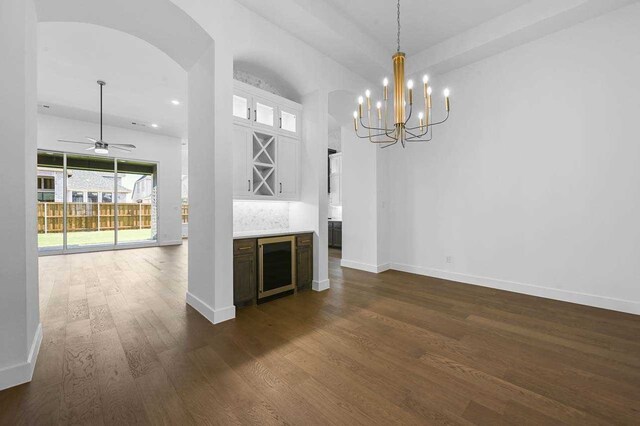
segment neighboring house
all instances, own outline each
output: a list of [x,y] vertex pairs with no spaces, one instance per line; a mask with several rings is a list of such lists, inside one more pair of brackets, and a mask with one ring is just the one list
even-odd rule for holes
[[150,175],[145,175],[140,178],[135,182],[133,187],[133,191],[131,195],[131,201],[139,203],[152,203],[153,185],[153,177]]
[[[103,172],[80,170],[68,170],[69,176],[67,180],[67,198],[69,202],[105,203],[109,203],[113,202],[114,183],[114,175]],[[63,202],[63,171],[56,169],[38,168],[37,187],[37,200],[43,202]],[[118,177],[118,202],[126,202],[127,196],[131,191],[120,184],[122,177]]]

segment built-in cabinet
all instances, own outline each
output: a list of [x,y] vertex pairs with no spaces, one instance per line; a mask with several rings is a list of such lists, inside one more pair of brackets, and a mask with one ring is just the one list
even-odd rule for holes
[[234,240],[233,251],[233,266],[234,304],[237,306],[247,306],[255,303],[257,295],[257,264],[256,249],[257,239],[243,239],[241,240]]
[[[254,238],[234,239],[233,250],[233,270],[234,306],[241,307],[256,304],[258,299],[258,283],[259,279],[258,256],[258,239]],[[300,291],[312,288],[313,270],[313,233],[295,235],[295,258],[296,286],[295,291]]]
[[342,221],[329,221],[328,226],[328,243],[329,247],[341,248],[342,244]]
[[235,199],[270,199],[293,200],[299,199],[300,147],[300,105],[288,100],[237,81],[234,86],[233,107],[234,124],[233,141],[233,194]]
[[298,290],[310,289],[312,287],[313,273],[313,234],[304,234],[296,237],[296,260],[297,286]]

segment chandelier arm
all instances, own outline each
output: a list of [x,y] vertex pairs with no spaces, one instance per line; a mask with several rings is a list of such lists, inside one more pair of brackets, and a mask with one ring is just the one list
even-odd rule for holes
[[413,104],[410,104],[409,107],[409,114],[404,123],[406,129],[406,125],[410,119],[412,115]]
[[[373,143],[387,143],[393,141],[397,140],[396,139],[392,137],[390,137],[388,133],[380,133],[372,135],[365,135],[363,136],[358,133],[358,131],[356,131],[356,136],[361,139],[368,139]],[[374,137],[378,137],[381,136],[386,136],[390,138],[390,140],[388,141],[375,141],[371,139]]]
[[443,121],[436,122],[429,124],[426,126],[421,126],[411,127],[405,128],[409,130],[414,130],[425,127],[430,128],[430,127],[442,124],[447,121],[451,113],[447,112],[445,119],[441,120]]
[[398,141],[396,139],[396,141],[387,145],[379,147],[382,149],[387,148],[396,144],[397,144]]
[[419,138],[427,134],[428,132],[428,131],[423,134],[419,135],[414,134],[414,133],[409,130],[405,129],[405,132],[409,134],[411,136],[406,138],[408,140],[412,138]]
[[370,135],[365,135],[363,136],[356,133],[356,136],[361,139],[371,139],[372,137],[387,136],[389,136],[384,133],[381,133],[375,134],[368,136]]
[[363,128],[369,130],[376,130],[381,131],[386,133],[395,129],[382,128],[374,127],[370,127],[364,124],[364,123],[361,117],[360,119],[360,123]]
[[429,139],[421,139],[419,138],[425,135],[421,135],[420,137],[414,135],[406,140],[408,142],[414,143],[415,142],[428,142],[432,140],[433,136],[433,132],[431,132],[428,138]]

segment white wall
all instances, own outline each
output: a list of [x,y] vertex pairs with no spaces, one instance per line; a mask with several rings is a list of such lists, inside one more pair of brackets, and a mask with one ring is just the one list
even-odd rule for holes
[[36,171],[36,16],[33,2],[21,0],[3,0],[0,4],[0,137],[3,150],[0,156],[0,197],[4,200],[11,200],[11,207],[3,212],[0,227],[3,242],[0,246],[0,390],[31,380],[42,337],[40,322],[38,298],[38,272],[36,216],[36,191],[34,178]]
[[[342,266],[360,269],[372,272],[379,272],[378,246],[377,167],[378,148],[367,140],[357,138],[353,126],[343,126],[341,131],[343,152],[342,163],[342,262]],[[361,128],[360,134],[364,134]]]
[[[391,178],[390,194],[393,267],[434,276],[640,314],[640,249],[639,144],[637,122],[640,112],[640,4],[635,4],[436,78],[435,84],[452,87],[452,119],[437,130],[432,143],[385,151]],[[441,98],[433,100],[440,108]]]
[[[109,157],[117,156],[119,158],[149,161],[158,163],[157,174],[158,196],[158,244],[181,244],[181,202],[182,146],[179,138],[116,127],[104,126],[104,139],[113,143],[133,143],[137,148],[130,153],[122,151],[111,150]],[[49,115],[38,114],[38,148],[52,150],[88,154],[85,146],[67,143],[57,142],[58,138],[83,141],[86,136],[96,137],[99,133],[99,124],[57,117]]]

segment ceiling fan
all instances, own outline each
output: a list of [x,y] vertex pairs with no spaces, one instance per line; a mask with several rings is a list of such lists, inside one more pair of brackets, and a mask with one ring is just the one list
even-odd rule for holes
[[100,136],[99,140],[90,137],[86,137],[90,142],[66,140],[62,139],[58,139],[59,142],[93,145],[85,150],[92,150],[97,154],[109,154],[109,147],[127,152],[131,152],[131,150],[136,148],[136,146],[131,144],[122,144],[108,143],[103,140],[103,87],[106,83],[102,80],[98,80],[97,83],[100,87]]

